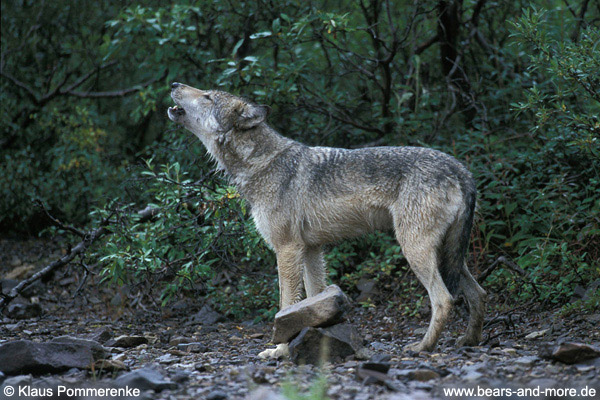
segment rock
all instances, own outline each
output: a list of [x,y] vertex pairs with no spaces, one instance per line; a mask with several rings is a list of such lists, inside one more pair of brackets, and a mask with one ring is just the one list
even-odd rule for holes
[[10,375],[25,373],[39,374],[61,372],[72,368],[85,369],[96,359],[104,358],[104,350],[98,343],[81,339],[63,337],[44,343],[37,343],[27,340],[21,340],[6,343],[0,346],[0,371]]
[[388,375],[385,373],[360,367],[356,371],[356,378],[364,384],[385,384],[389,379]]
[[193,342],[193,340],[189,338],[183,337],[175,337],[169,341],[169,346],[177,346],[180,344],[189,343]]
[[38,317],[42,315],[42,309],[41,305],[37,303],[33,304],[12,303],[8,306],[7,311],[7,317],[14,319],[29,319]]
[[600,279],[597,279],[589,285],[586,289],[585,293],[583,295],[582,299],[584,302],[590,300],[598,290],[600,287]]
[[411,371],[408,375],[409,379],[423,382],[428,381],[434,379],[440,378],[440,374],[435,371],[428,369],[421,368],[423,369],[418,369]]
[[360,292],[359,296],[354,300],[357,302],[363,302],[371,300],[375,295],[379,294],[377,287],[377,281],[370,279],[363,278],[358,281],[356,287]]
[[406,393],[398,394],[392,396],[387,399],[389,400],[430,400],[434,398],[427,392],[422,390],[418,390],[407,394]]
[[567,364],[573,364],[600,357],[600,349],[586,344],[570,342],[552,346],[547,346],[540,351],[540,356],[543,358],[554,360]]
[[338,360],[354,354],[362,348],[362,340],[355,327],[349,324],[340,324],[324,328],[316,328],[310,327],[304,328],[296,338],[289,343],[290,358],[295,364],[303,363],[317,365],[323,362],[334,362]]
[[179,360],[179,358],[171,354],[165,354],[161,356],[160,356],[157,358],[156,359],[157,362],[161,364],[170,364]]
[[217,389],[213,390],[206,395],[206,400],[225,400],[229,397],[227,395],[224,391]]
[[32,264],[24,264],[15,268],[11,271],[5,274],[4,279],[13,280],[21,280],[26,279],[30,277],[34,274],[35,270],[35,266]]
[[524,337],[526,338],[524,339],[536,339],[541,337],[545,335],[549,330],[550,329],[543,329],[545,330],[536,331],[532,332]]
[[208,305],[204,305],[198,312],[191,317],[190,321],[187,322],[186,325],[194,325],[198,324],[203,325],[213,325],[217,323],[217,322],[221,322],[225,320],[225,317],[221,314],[214,310]]
[[150,390],[154,390],[156,393],[166,389],[172,390],[177,388],[177,384],[164,378],[160,371],[150,367],[145,367],[123,374],[115,380],[115,384],[120,387],[132,387],[142,390],[140,391]]
[[177,370],[171,377],[172,380],[177,383],[183,383],[189,381],[191,373],[189,371],[181,370]]
[[277,344],[282,343],[286,343],[304,328],[309,327],[322,327],[332,325],[341,321],[344,315],[351,305],[347,297],[337,285],[330,285],[322,292],[315,296],[303,300],[281,310],[276,314],[274,324],[274,332],[272,342]]
[[148,339],[143,336],[135,336],[121,335],[115,339],[110,341],[106,343],[106,346],[113,347],[117,347],[128,348],[135,347],[139,345],[148,343]]
[[57,337],[51,340],[50,343],[59,343],[76,345],[77,346],[88,347],[92,353],[94,359],[102,359],[106,353],[104,349],[98,342],[91,340],[73,337],[66,335]]
[[7,294],[11,291],[10,290],[19,284],[19,281],[15,279],[6,279],[4,278],[0,280],[0,288],[2,292],[2,293]]
[[536,356],[522,356],[512,361],[515,363],[524,366],[531,366],[541,359],[540,358]]
[[105,343],[112,338],[113,335],[111,330],[107,328],[99,328],[99,329],[89,336],[90,340],[93,340],[99,343],[103,344]]
[[93,371],[105,371],[112,372],[116,371],[129,370],[129,368],[122,361],[113,359],[104,359],[98,360],[93,364]]
[[182,343],[178,345],[177,344],[177,349],[184,352],[190,353],[203,353],[207,351],[209,351],[208,350],[207,346],[202,343],[196,342],[192,342],[194,343]]
[[384,354],[377,354],[372,356],[370,360],[361,364],[359,368],[375,371],[387,374],[391,367],[391,363],[390,362],[391,356]]
[[262,386],[255,390],[250,393],[246,398],[246,400],[286,400],[287,398],[279,394],[271,389],[267,387]]

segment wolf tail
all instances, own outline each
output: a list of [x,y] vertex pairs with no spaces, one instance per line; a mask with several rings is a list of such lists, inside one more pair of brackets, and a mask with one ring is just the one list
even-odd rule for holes
[[474,183],[470,181],[463,190],[463,207],[457,214],[455,219],[446,232],[439,250],[439,268],[443,281],[451,295],[454,296],[458,293],[463,269],[465,268],[466,256],[469,244],[476,202],[476,189]]

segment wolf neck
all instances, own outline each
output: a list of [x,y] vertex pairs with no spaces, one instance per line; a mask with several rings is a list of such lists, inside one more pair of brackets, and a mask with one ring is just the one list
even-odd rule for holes
[[257,175],[269,168],[272,161],[285,150],[297,143],[291,139],[285,138],[265,123],[262,123],[255,128],[245,131],[232,131],[227,134],[215,155],[219,165],[231,179],[233,183],[242,194],[244,194],[246,185]]

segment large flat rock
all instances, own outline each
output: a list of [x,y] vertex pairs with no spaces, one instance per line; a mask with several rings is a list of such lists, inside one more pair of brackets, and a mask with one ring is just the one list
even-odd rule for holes
[[330,285],[322,292],[315,296],[303,300],[281,310],[276,314],[274,322],[274,332],[272,342],[277,344],[282,343],[287,343],[305,327],[322,327],[335,324],[343,320],[343,317],[350,307],[350,302],[348,298],[337,285]]
[[40,374],[61,372],[73,368],[85,369],[89,367],[94,361],[103,357],[105,352],[97,342],[69,337],[60,337],[50,342],[40,343],[24,340],[20,340],[6,343],[0,346],[0,371],[8,375],[24,374],[25,373]]

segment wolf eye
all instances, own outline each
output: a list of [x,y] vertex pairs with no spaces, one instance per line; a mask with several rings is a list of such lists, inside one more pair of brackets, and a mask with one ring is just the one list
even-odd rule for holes
[[205,94],[203,95],[205,99],[212,101],[212,99],[210,95],[209,94]]

